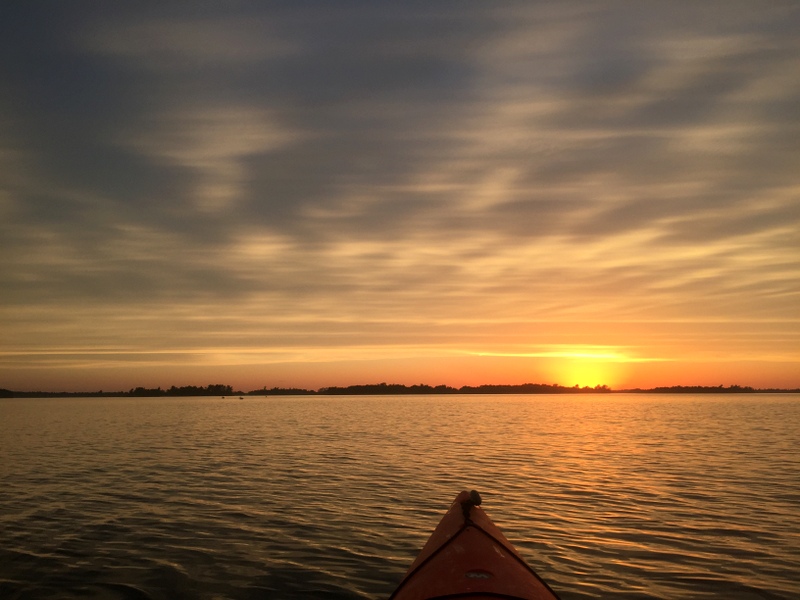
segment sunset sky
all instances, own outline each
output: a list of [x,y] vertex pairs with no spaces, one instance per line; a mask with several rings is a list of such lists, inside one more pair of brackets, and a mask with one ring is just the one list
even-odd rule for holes
[[633,387],[682,384],[800,387],[800,2],[330,2],[78,2],[2,2],[0,20],[0,389],[58,391],[225,383],[244,390],[278,386],[318,387],[384,381],[411,384],[549,383]]

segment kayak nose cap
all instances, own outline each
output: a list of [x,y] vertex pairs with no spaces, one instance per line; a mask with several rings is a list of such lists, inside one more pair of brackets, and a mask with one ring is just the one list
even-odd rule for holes
[[459,493],[458,500],[461,505],[465,521],[470,521],[470,512],[473,506],[478,506],[482,503],[482,499],[479,493],[475,490],[471,490],[468,494],[466,491]]

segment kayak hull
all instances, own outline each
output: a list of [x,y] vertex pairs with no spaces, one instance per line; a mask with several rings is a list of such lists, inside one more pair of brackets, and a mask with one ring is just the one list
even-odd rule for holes
[[483,598],[517,600],[557,600],[558,596],[525,562],[513,546],[479,506],[480,500],[475,492],[462,492],[457,497],[411,566],[390,600],[456,600],[462,598],[477,600]]

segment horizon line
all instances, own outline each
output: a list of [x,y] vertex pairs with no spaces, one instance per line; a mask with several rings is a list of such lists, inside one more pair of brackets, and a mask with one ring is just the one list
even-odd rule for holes
[[415,395],[434,394],[495,394],[600,393],[729,393],[800,393],[800,388],[779,388],[775,387],[759,388],[734,384],[714,386],[680,384],[647,388],[627,388],[615,389],[603,384],[588,386],[535,383],[529,382],[521,384],[494,384],[464,385],[457,387],[444,384],[433,385],[420,383],[411,385],[381,382],[374,384],[353,384],[345,386],[325,386],[315,389],[275,386],[271,388],[264,387],[248,391],[238,390],[227,384],[209,384],[205,386],[192,385],[148,388],[138,386],[127,391],[120,390],[110,391],[29,391],[0,388],[0,398],[28,397],[126,397],[209,396],[246,395],[250,396],[271,395],[390,395],[394,393]]

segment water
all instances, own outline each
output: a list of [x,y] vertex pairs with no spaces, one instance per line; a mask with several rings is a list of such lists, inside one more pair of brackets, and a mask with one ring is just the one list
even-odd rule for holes
[[486,510],[530,563],[566,600],[610,597],[627,599],[684,598],[783,599],[800,597],[800,395],[673,396],[605,395],[601,396],[503,396],[82,399],[0,399],[0,597],[12,599],[56,598],[171,598],[382,599],[390,593],[457,492],[474,487],[482,492]]

